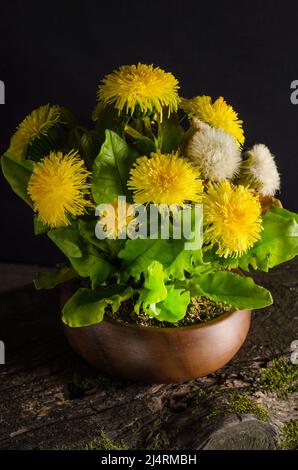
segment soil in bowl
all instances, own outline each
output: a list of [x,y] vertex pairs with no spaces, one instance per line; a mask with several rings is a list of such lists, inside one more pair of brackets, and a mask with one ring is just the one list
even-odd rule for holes
[[134,305],[137,300],[133,298],[121,303],[119,310],[114,314],[109,306],[107,306],[105,314],[107,318],[111,318],[115,321],[125,324],[130,324],[161,328],[162,326],[167,328],[171,327],[176,328],[201,324],[213,319],[231,310],[232,307],[222,302],[216,302],[204,297],[197,298],[192,297],[188,307],[185,317],[179,321],[175,323],[163,321],[162,322],[155,318],[150,318],[141,308],[139,314],[134,312]]

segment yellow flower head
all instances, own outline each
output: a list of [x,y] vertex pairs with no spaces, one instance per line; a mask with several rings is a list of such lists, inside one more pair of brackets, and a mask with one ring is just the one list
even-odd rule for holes
[[46,157],[34,165],[34,169],[28,185],[28,192],[34,204],[34,209],[38,214],[39,220],[53,228],[70,224],[68,215],[76,216],[81,215],[85,212],[85,207],[91,204],[83,197],[91,185],[87,183],[87,179],[90,174],[84,166],[84,162],[79,156],[77,151],[72,150],[66,156],[61,152],[52,152]]
[[128,188],[134,191],[134,199],[135,203],[144,204],[148,203],[173,205],[178,205],[182,206],[187,201],[200,202],[203,189],[203,185],[199,175],[199,169],[183,158],[179,157],[177,153],[167,154],[151,153],[151,157],[144,156],[137,159],[133,169],[130,172],[131,177],[128,183]]
[[133,213],[129,211],[130,205],[126,202],[119,204],[117,199],[110,204],[106,204],[106,208],[100,213],[100,219],[98,223],[102,228],[105,233],[107,238],[115,239],[118,238],[119,233],[124,233],[129,225],[131,228],[136,227],[135,219]]
[[220,256],[227,258],[229,256],[238,257],[245,253],[260,237],[262,228],[261,221],[261,206],[257,198],[243,186],[235,186],[227,181],[224,181],[210,186],[203,198],[204,216],[204,223],[205,227],[204,236],[204,241],[209,247],[218,246],[216,253]]
[[242,125],[243,121],[238,119],[238,115],[232,107],[226,103],[223,97],[216,99],[213,104],[210,96],[198,96],[191,99],[182,99],[182,109],[191,117],[195,117],[213,127],[221,129],[230,134],[242,145],[244,142],[244,135]]
[[172,112],[177,111],[180,100],[178,93],[178,81],[171,73],[167,73],[158,67],[139,63],[136,65],[125,65],[116,70],[112,73],[107,75],[99,86],[98,95],[99,99],[105,104],[114,104],[115,108],[126,113],[132,115],[137,108],[144,114],[155,111],[162,116],[163,108],[168,107],[168,115]]
[[46,134],[49,129],[60,122],[61,116],[61,108],[56,105],[52,106],[48,105],[42,106],[35,110],[20,123],[15,134],[11,137],[10,146],[8,150],[10,152],[15,156],[21,159],[24,155],[26,148],[34,139]]

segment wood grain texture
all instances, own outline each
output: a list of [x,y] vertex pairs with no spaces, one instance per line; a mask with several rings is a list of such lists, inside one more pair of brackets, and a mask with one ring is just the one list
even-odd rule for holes
[[[261,367],[265,367],[274,358],[290,352],[290,343],[298,337],[298,260],[273,269],[269,274],[258,273],[254,276],[256,281],[271,290],[275,301],[274,305],[253,314],[252,326],[244,345],[229,364],[216,372],[205,377],[180,384],[169,384],[149,385],[107,378],[90,367],[69,347],[61,327],[58,292],[35,291],[32,287],[0,295],[0,338],[5,342],[7,364],[0,367],[0,449],[52,448],[63,446],[67,448],[83,448],[86,444],[97,440],[102,431],[115,443],[122,443],[129,449],[158,449],[275,448],[277,431],[285,421],[298,419],[297,395],[292,394],[285,400],[278,400],[275,394],[267,394],[251,390],[247,392],[255,402],[268,406],[270,420],[266,424],[254,416],[230,412],[217,415],[217,409],[224,410],[224,403],[228,392],[237,391],[256,383]],[[206,396],[204,400],[198,399],[203,391]],[[12,269],[19,273],[19,266]]]

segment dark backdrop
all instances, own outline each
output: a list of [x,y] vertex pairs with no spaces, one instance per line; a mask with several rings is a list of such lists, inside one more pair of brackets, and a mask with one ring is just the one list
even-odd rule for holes
[[[297,176],[298,107],[290,103],[290,83],[298,77],[298,7],[296,1],[206,1],[116,1],[69,1],[24,1],[8,0],[0,6],[0,78],[6,84],[6,105],[0,105],[0,150],[4,151],[8,145],[10,136],[19,121],[34,108],[49,102],[71,107],[86,122],[95,101],[97,84],[104,75],[120,65],[139,62],[153,63],[173,72],[180,81],[182,94],[187,97],[203,93],[215,97],[222,95],[236,108],[245,124],[246,145],[261,142],[267,144],[275,155],[282,175],[282,200],[289,209],[298,210],[296,196]],[[1,175],[0,179],[1,229],[1,261],[25,262],[51,264],[62,258],[47,238],[33,236],[31,211],[14,195]]]

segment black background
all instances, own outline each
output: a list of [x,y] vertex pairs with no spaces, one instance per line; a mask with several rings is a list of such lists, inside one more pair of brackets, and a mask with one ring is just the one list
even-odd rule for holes
[[[246,146],[261,142],[267,144],[276,157],[282,177],[282,200],[285,206],[293,211],[298,209],[296,194],[298,167],[297,140],[298,107],[290,103],[290,83],[298,77],[298,2],[294,1],[164,1],[65,1],[13,1],[0,4],[0,79],[4,81],[6,89],[6,105],[0,105],[0,152],[7,148],[10,136],[16,126],[32,109],[49,102],[71,107],[84,123],[88,123],[88,119],[94,104],[98,82],[104,75],[120,65],[141,62],[152,63],[172,72],[180,81],[182,95],[186,97],[206,93],[214,98],[222,94],[236,109],[245,124]],[[0,179],[1,229],[0,233],[1,261],[53,264],[62,258],[46,237],[34,237],[31,210],[13,194],[1,174]]]

